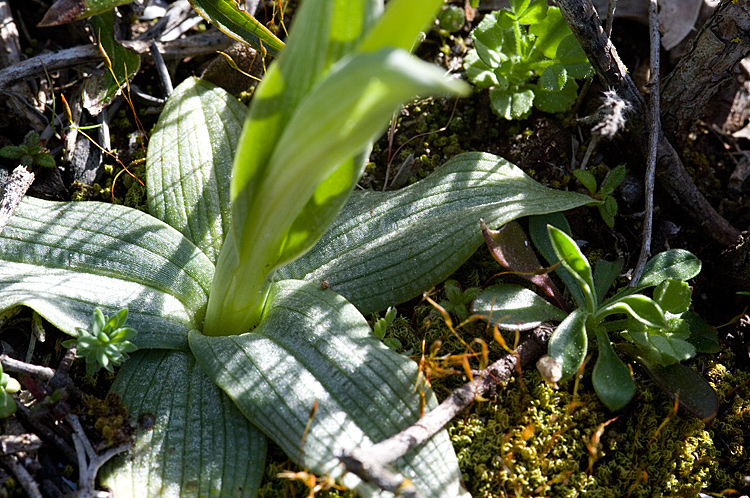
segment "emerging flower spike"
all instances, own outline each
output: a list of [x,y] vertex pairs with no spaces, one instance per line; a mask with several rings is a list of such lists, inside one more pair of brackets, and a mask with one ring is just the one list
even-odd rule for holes
[[110,372],[114,372],[113,367],[120,365],[129,358],[128,354],[137,350],[136,346],[129,341],[138,333],[134,328],[124,326],[127,319],[127,309],[122,310],[112,317],[107,319],[97,307],[92,314],[92,330],[77,327],[78,337],[64,342],[64,347],[69,347],[75,344],[77,347],[76,358],[86,358],[86,369],[88,375],[93,375],[102,367]]

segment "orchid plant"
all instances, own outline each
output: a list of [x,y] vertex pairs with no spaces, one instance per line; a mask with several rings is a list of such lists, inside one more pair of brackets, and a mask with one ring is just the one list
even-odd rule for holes
[[[379,342],[363,315],[406,301],[448,277],[480,246],[479,217],[496,226],[520,216],[558,211],[598,202],[587,196],[544,188],[503,159],[485,153],[466,153],[452,159],[423,181],[395,193],[352,191],[368,159],[370,147],[399,105],[417,95],[463,95],[469,86],[409,54],[421,32],[431,24],[443,0],[391,0],[385,9],[382,0],[305,0],[297,12],[288,42],[255,92],[250,109],[220,88],[191,77],[174,90],[153,132],[147,153],[148,214],[121,206],[92,202],[62,203],[26,198],[0,237],[0,309],[28,305],[67,334],[87,326],[93,309],[111,315],[127,307],[129,326],[139,331],[132,343],[139,348],[119,370],[113,387],[134,415],[153,414],[154,427],[137,428],[132,452],[106,466],[100,478],[118,496],[255,496],[263,473],[267,437],[273,439],[293,460],[312,472],[329,475],[366,496],[379,495],[379,490],[344,472],[335,455],[337,450],[370,445],[414,424],[420,417],[420,396],[413,388],[418,374],[416,364]],[[457,460],[444,430],[395,464],[428,497],[464,497]],[[427,409],[436,405],[435,396],[427,391]]]

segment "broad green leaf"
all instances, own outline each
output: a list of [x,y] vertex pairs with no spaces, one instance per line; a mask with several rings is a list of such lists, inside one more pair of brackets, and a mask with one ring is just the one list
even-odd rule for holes
[[[535,246],[545,259],[549,265],[557,264],[559,260],[552,246],[547,230],[547,225],[552,225],[570,235],[571,229],[564,215],[560,212],[553,212],[548,214],[529,216],[529,234]],[[555,272],[561,279],[572,296],[578,307],[582,307],[586,306],[586,300],[583,293],[572,274],[562,265],[558,265]]]
[[328,230],[312,250],[279,270],[276,278],[304,279],[318,284],[325,279],[335,291],[344,296],[365,314],[376,312],[414,297],[447,278],[477,250],[484,240],[477,221],[481,218],[490,226],[499,226],[521,216],[565,210],[595,202],[590,197],[546,188],[525,175],[521,170],[501,158],[486,153],[465,153],[453,158],[424,180],[398,191],[390,192],[357,191]]
[[705,423],[710,423],[718,412],[719,401],[715,391],[703,377],[687,366],[679,363],[675,363],[668,366],[661,366],[643,357],[635,347],[624,343],[622,349],[635,358],[644,366],[653,380],[674,399],[675,397],[681,406],[700,419]]
[[686,281],[696,276],[701,271],[701,261],[691,253],[682,249],[675,249],[660,253],[647,262],[640,280],[636,288],[638,290],[657,285],[668,279],[674,279]]
[[262,53],[266,52],[273,56],[278,55],[284,46],[282,42],[262,24],[246,11],[239,8],[238,4],[229,0],[189,0],[192,7],[204,18],[216,26],[224,33],[251,46]]
[[510,120],[523,119],[528,116],[535,98],[535,94],[533,90],[529,89],[525,89],[521,91],[516,91],[510,88],[508,89],[494,88],[489,91],[493,111],[500,117]]
[[[517,22],[524,25],[532,25],[540,22],[546,17],[548,9],[546,0],[535,0],[523,8],[515,11]],[[527,3],[525,0],[521,3]]]
[[417,2],[410,0],[390,0],[387,5],[385,11],[376,24],[367,34],[358,49],[364,52],[375,51],[385,47],[392,47],[412,51],[418,43],[420,32],[428,32],[444,0],[424,0]]
[[600,258],[595,264],[594,273],[594,281],[596,285],[597,296],[596,294],[597,302],[601,302],[609,289],[622,270],[623,266],[623,259],[618,259],[613,262],[608,261]]
[[572,33],[564,20],[558,7],[550,7],[547,11],[546,17],[538,23],[530,26],[529,32],[536,36],[535,48],[542,51],[545,57],[552,59],[556,58],[557,48],[564,37]]
[[535,97],[534,102],[534,106],[539,110],[550,113],[556,113],[568,111],[576,100],[578,91],[578,86],[572,78],[568,78],[564,86],[558,90],[548,90],[539,85],[534,88]]
[[106,465],[99,474],[102,484],[113,490],[117,498],[143,498],[171,496],[183,498],[255,496],[263,475],[266,451],[266,437],[247,420],[234,404],[205,374],[190,353],[152,350],[135,353],[120,369],[111,390],[121,395],[136,425],[134,446],[131,450]]
[[636,387],[628,368],[616,354],[608,337],[603,328],[598,328],[596,332],[599,355],[593,370],[592,377],[593,386],[598,396],[610,410],[617,410],[625,406],[634,395]]
[[659,284],[654,291],[653,295],[654,299],[664,311],[674,314],[680,314],[688,311],[691,303],[692,291],[687,283],[681,280],[672,279],[668,279]]
[[596,315],[598,321],[609,315],[617,313],[625,313],[647,326],[657,328],[666,328],[668,325],[662,309],[657,302],[646,296],[638,294],[623,297],[599,309]]
[[563,231],[549,224],[547,228],[548,235],[555,253],[562,266],[566,268],[575,279],[578,285],[582,291],[586,300],[586,310],[592,312],[596,310],[596,293],[593,278],[592,270],[587,258],[583,254],[574,240]]
[[627,331],[622,336],[640,346],[642,355],[651,361],[663,365],[668,365],[691,358],[696,354],[695,348],[688,341],[690,334],[690,326],[684,320],[672,318],[668,322],[668,328],[658,329],[647,327],[640,323],[632,321],[628,326]]
[[570,33],[562,39],[558,45],[555,58],[564,66],[572,78],[580,79],[592,76],[594,71],[578,41],[572,33]]
[[106,63],[103,69],[104,74],[100,76],[93,75],[84,80],[84,87],[83,106],[93,115],[97,115],[121,90],[128,80],[132,79],[140,68],[140,55],[122,46],[114,38],[114,12],[109,12],[93,17],[90,21],[93,26],[96,37],[102,48],[106,53],[111,65],[111,72]]
[[472,307],[473,313],[482,316],[490,322],[505,330],[531,330],[546,321],[561,321],[565,319],[567,314],[532,291],[516,285],[506,284],[498,284],[485,289],[477,298]]
[[134,0],[57,0],[50,6],[42,20],[37,26],[40,27],[50,27],[68,23],[107,12],[115,7],[130,3]]
[[134,342],[140,347],[185,348],[187,331],[200,325],[214,268],[203,253],[177,231],[160,221],[140,211],[120,206],[94,202],[63,203],[47,201],[26,197],[0,236],[0,310],[22,304],[32,308],[66,333],[75,334],[76,327],[88,328],[93,308],[100,307],[105,314],[113,314],[127,307],[129,311],[129,325],[140,332]]
[[256,309],[263,301],[261,293],[271,271],[307,251],[323,233],[347,198],[364,165],[350,168],[336,181],[329,181],[332,174],[341,172],[340,166],[369,147],[370,142],[383,131],[398,105],[418,94],[459,94],[468,89],[463,82],[446,80],[441,69],[418,60],[403,50],[384,49],[374,53],[357,54],[341,60],[330,72],[327,78],[312,90],[298,106],[267,165],[267,174],[257,180],[257,189],[243,192],[233,200],[234,230],[219,258],[204,329],[209,335],[239,333],[250,329],[257,318]]
[[229,232],[231,216],[229,187],[234,151],[238,142],[247,108],[235,98],[219,87],[195,78],[188,78],[174,90],[167,102],[151,135],[147,158],[147,180],[149,211],[152,215],[177,229],[195,244],[214,262],[218,256],[225,234]]
[[561,381],[569,379],[574,375],[583,363],[588,351],[588,339],[586,329],[586,320],[589,314],[579,307],[571,313],[555,330],[550,338],[548,345],[548,355],[560,365],[562,369]]
[[[253,332],[236,336],[207,337],[196,331],[190,333],[190,346],[200,364],[212,380],[224,390],[248,418],[270,437],[295,461],[301,456],[301,465],[313,472],[341,478],[346,486],[356,489],[364,496],[377,496],[377,491],[351,474],[343,475],[334,451],[380,442],[420,419],[419,393],[414,390],[418,366],[412,361],[390,350],[376,339],[364,317],[342,297],[315,284],[296,281],[283,281],[273,285],[262,322]],[[395,467],[413,482],[426,497],[447,497],[466,496],[460,485],[460,471],[446,431],[443,430],[425,444],[396,462]],[[436,399],[426,385],[427,409],[436,406]],[[317,407],[305,437],[311,410]]]

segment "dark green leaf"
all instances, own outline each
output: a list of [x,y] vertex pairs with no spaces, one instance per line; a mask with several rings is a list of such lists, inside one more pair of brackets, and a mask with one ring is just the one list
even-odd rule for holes
[[589,314],[580,308],[572,312],[556,329],[550,338],[548,346],[548,355],[560,365],[562,369],[562,381],[569,379],[574,375],[583,363],[588,350],[588,341],[585,323]]
[[599,328],[596,333],[599,354],[592,375],[592,382],[597,395],[610,410],[617,410],[625,406],[634,395],[636,386],[631,376],[629,369],[617,355],[613,349],[608,336],[603,329]]
[[702,353],[718,353],[722,349],[717,334],[716,328],[711,326],[695,313],[691,312],[681,314],[681,319],[685,321],[688,325],[690,330],[690,337],[687,338],[687,341],[694,346],[697,352]]
[[640,290],[648,287],[655,286],[666,280],[671,278],[685,281],[696,276],[701,271],[701,261],[691,253],[685,250],[679,249],[673,249],[659,254],[648,261],[636,290]]
[[33,162],[37,165],[42,167],[51,168],[55,168],[55,160],[53,156],[47,153],[39,153],[33,156]]
[[[539,80],[539,84],[542,89],[549,91],[560,91],[565,85],[568,79],[567,71],[562,65],[554,64],[545,68]],[[582,170],[574,170],[578,172]]]
[[607,292],[621,272],[623,267],[623,259],[618,259],[612,262],[602,259],[598,259],[595,265],[594,272],[594,281],[596,286],[597,302],[601,302],[604,298]]
[[566,112],[571,108],[577,97],[578,86],[572,78],[568,78],[566,84],[559,90],[547,90],[537,84],[534,90],[535,93],[534,106],[543,112],[554,113]]
[[8,159],[17,160],[21,159],[24,153],[19,146],[5,146],[0,149],[0,156]]
[[673,398],[677,398],[680,405],[705,423],[709,423],[717,414],[719,403],[716,393],[703,377],[687,366],[677,363],[667,366],[661,366],[641,356],[634,347],[624,344],[623,349],[636,358],[646,369],[655,382]]
[[508,284],[498,284],[485,289],[474,302],[472,310],[474,314],[481,315],[490,322],[505,330],[531,330],[546,321],[560,321],[565,319],[567,314],[532,291],[519,286]]
[[599,211],[602,218],[609,227],[612,228],[614,227],[615,220],[618,210],[618,205],[616,200],[611,196],[607,196],[603,198],[603,203],[598,205],[597,207]]
[[609,195],[621,184],[624,179],[627,172],[625,165],[621,164],[616,167],[610,171],[601,187],[600,193],[603,197]]
[[583,169],[574,169],[573,174],[586,189],[592,194],[596,193],[597,187],[597,182],[593,174],[587,170]]

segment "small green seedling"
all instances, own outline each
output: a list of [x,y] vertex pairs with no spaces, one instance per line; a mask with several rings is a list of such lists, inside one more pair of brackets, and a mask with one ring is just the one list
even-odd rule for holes
[[16,403],[11,394],[19,391],[21,387],[18,381],[2,371],[2,365],[0,365],[0,418],[4,418],[14,414],[17,408]]
[[[590,340],[596,340],[598,355],[593,371],[593,384],[598,396],[609,409],[616,410],[626,405],[635,393],[635,383],[629,367],[623,361],[617,352],[624,353],[645,366],[657,383],[676,396],[684,406],[704,420],[713,418],[719,405],[715,393],[699,375],[678,363],[691,358],[698,352],[715,352],[719,349],[716,332],[694,313],[689,312],[692,291],[686,281],[696,276],[701,268],[701,261],[686,250],[673,250],[658,254],[648,262],[638,286],[624,288],[605,300],[606,294],[622,270],[622,260],[611,262],[600,259],[594,269],[576,243],[564,230],[546,224],[547,244],[540,244],[538,237],[534,241],[548,261],[561,263],[558,272],[578,305],[577,309],[566,315],[539,296],[520,286],[501,284],[485,289],[475,302],[474,312],[491,318],[501,328],[515,329],[522,328],[517,322],[528,321],[530,316],[538,323],[549,320],[562,320],[549,340],[547,362],[557,368],[546,370],[558,372],[548,381],[555,383],[572,378],[581,367],[588,353]],[[628,342],[614,346],[609,337],[614,333]],[[538,219],[529,224],[532,234],[540,228]],[[653,287],[653,298],[640,292]]]
[[16,146],[5,146],[0,149],[0,156],[9,159],[19,161],[20,165],[28,168],[33,165],[49,168],[55,167],[55,160],[48,150],[39,144],[40,138],[38,133],[34,132],[30,132],[25,138],[23,144]]
[[391,307],[387,309],[385,316],[376,322],[373,328],[374,333],[376,337],[392,350],[399,350],[402,346],[401,341],[392,337],[386,338],[385,335],[388,327],[392,324],[396,317],[398,311],[394,308]]
[[76,358],[86,358],[86,369],[89,376],[93,375],[102,368],[114,373],[113,367],[120,365],[129,358],[128,354],[137,350],[136,346],[129,341],[137,335],[136,329],[124,326],[127,319],[127,309],[123,309],[110,318],[106,317],[98,308],[93,311],[91,330],[77,327],[78,337],[64,342],[65,347],[77,345]]
[[601,217],[610,228],[614,228],[614,223],[618,210],[618,206],[616,201],[612,194],[616,188],[620,186],[624,179],[627,171],[624,165],[619,165],[612,170],[608,175],[597,192],[597,181],[593,174],[587,170],[583,169],[577,169],[573,171],[574,176],[583,184],[593,197],[604,201],[598,207]]
[[464,9],[454,5],[449,5],[444,7],[438,16],[438,25],[440,29],[448,33],[454,33],[460,30],[466,24],[466,18]]
[[548,7],[545,0],[511,0],[509,9],[489,13],[471,33],[475,48],[468,53],[465,60],[466,77],[479,89],[489,89],[492,110],[499,116],[509,120],[522,119],[528,116],[533,106],[542,111],[552,113],[563,112],[570,109],[577,96],[578,86],[574,80],[589,77],[593,71],[582,49],[563,19],[558,8]]
[[470,315],[470,308],[471,304],[476,298],[480,292],[479,287],[470,287],[463,291],[456,280],[449,279],[444,284],[447,301],[441,301],[439,304],[449,313],[453,314],[462,322],[468,319]]

